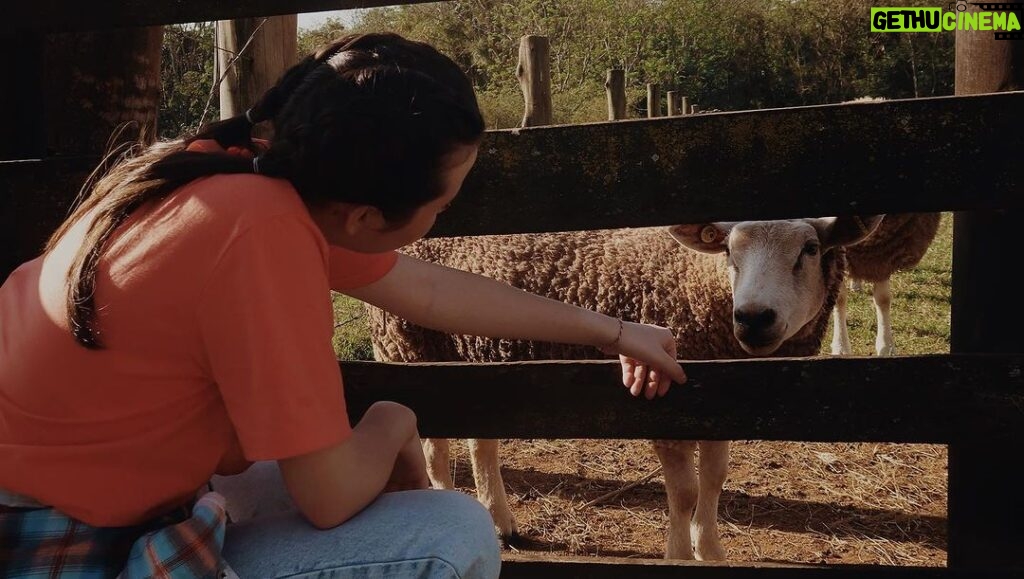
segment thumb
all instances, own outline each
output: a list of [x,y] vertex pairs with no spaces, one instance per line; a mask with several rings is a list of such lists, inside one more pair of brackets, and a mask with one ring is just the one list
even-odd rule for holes
[[687,377],[682,367],[676,360],[676,344],[674,338],[670,337],[665,344],[665,352],[666,356],[665,367],[661,369],[678,384],[682,384],[687,381]]
[[666,356],[665,365],[662,369],[667,375],[671,377],[673,381],[679,384],[684,384],[687,380],[687,376],[681,365],[673,358]]

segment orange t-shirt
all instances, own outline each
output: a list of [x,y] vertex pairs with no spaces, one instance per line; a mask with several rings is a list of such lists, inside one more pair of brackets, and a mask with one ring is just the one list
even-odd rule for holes
[[114,235],[100,263],[96,289],[99,337],[106,349],[93,352],[77,344],[68,330],[65,283],[67,269],[84,236],[86,219],[74,226],[51,253],[20,266],[0,288],[0,489],[31,497],[91,525],[116,526],[140,522],[187,499],[216,472],[236,472],[252,461],[295,456],[337,444],[350,434],[339,369],[331,346],[333,322],[329,291],[361,287],[382,278],[394,265],[398,254],[364,255],[328,245],[292,186],[286,181],[254,175],[219,175],[195,180],[166,199],[139,209]]

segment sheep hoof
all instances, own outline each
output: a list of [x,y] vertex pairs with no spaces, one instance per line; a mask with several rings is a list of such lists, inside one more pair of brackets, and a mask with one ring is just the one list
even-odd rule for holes
[[885,357],[894,356],[897,354],[896,349],[894,345],[888,345],[877,348],[876,352],[877,356],[881,357]]
[[726,558],[726,552],[720,543],[716,543],[712,545],[698,545],[695,551],[696,559],[699,561],[724,561]]
[[501,545],[503,549],[518,549],[526,546],[527,540],[515,530],[508,534],[503,533],[499,533]]
[[835,356],[846,356],[852,354],[852,349],[848,346],[843,345],[841,344],[833,343],[831,349],[831,354]]

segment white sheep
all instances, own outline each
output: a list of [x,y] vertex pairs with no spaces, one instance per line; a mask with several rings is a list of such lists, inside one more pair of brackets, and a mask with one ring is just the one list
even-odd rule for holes
[[[940,213],[922,213],[918,214],[887,214],[872,235],[847,251],[848,272],[852,282],[871,282],[877,322],[875,349],[877,356],[887,356],[896,355],[890,312],[892,297],[890,279],[893,273],[915,267],[921,260],[936,236],[941,217]],[[844,285],[838,297],[835,308],[831,350],[834,355],[852,355],[847,323],[847,290]]]
[[[407,249],[409,255],[491,277],[529,291],[629,320],[663,325],[675,331],[680,359],[730,359],[757,356],[808,356],[818,354],[830,314],[842,283],[845,262],[841,246],[860,241],[881,219],[851,217],[689,225],[655,228],[423,240]],[[718,500],[728,472],[728,441],[654,441],[652,442],[664,469],[670,516],[666,554],[667,558],[717,560],[726,558],[717,529]],[[400,362],[457,361],[484,362],[547,359],[598,359],[606,357],[595,348],[441,334],[419,327],[373,307],[369,312],[374,353],[377,360]],[[478,498],[490,510],[500,533],[507,539],[517,534],[499,469],[496,440],[470,441]],[[430,477],[435,487],[454,488],[448,469],[448,440],[429,440],[424,443]],[[700,447],[700,477],[694,466],[694,452]]]

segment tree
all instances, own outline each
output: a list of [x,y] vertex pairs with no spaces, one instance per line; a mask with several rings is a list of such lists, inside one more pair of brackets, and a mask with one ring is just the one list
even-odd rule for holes
[[300,58],[312,53],[322,46],[326,45],[347,33],[348,31],[345,25],[338,18],[328,18],[317,27],[312,29],[300,28],[298,36],[298,49]]
[[[207,104],[214,81],[215,48],[214,43],[214,22],[169,25],[164,28],[161,65],[162,92],[158,125],[161,138],[171,138],[197,130]],[[219,114],[216,94],[206,115],[207,119],[217,119]]]
[[[704,107],[736,110],[837,102],[863,96],[899,98],[953,94],[953,34],[871,34],[868,20],[872,3],[868,0],[455,0],[443,2],[366,10],[350,31],[339,20],[329,20],[316,29],[302,31],[298,45],[305,54],[347,32],[390,31],[430,43],[455,60],[473,81],[489,128],[516,127],[522,117],[523,102],[515,72],[519,37],[528,34],[543,34],[550,38],[554,122],[558,124],[605,120],[604,70],[615,67],[627,70],[627,97],[635,105],[629,116],[642,116],[646,82],[658,82],[664,90],[678,90]],[[905,0],[896,4],[927,6],[929,0]]]

